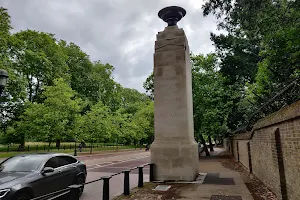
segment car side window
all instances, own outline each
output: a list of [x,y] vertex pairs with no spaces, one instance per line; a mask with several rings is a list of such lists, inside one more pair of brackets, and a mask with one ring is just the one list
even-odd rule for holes
[[52,157],[54,158],[50,158],[46,163],[44,167],[50,167],[55,168],[59,167],[59,165],[57,157]]
[[76,163],[77,161],[77,160],[71,157],[67,156],[58,156],[59,166],[70,165],[68,164]]
[[67,163],[72,164],[78,162],[76,161],[78,160],[72,157],[66,156],[63,157],[69,162]]

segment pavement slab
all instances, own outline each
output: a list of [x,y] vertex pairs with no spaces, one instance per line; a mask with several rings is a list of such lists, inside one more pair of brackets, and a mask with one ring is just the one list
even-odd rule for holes
[[[194,183],[174,183],[170,182],[164,183],[147,183],[145,188],[140,189],[133,195],[129,197],[120,196],[115,199],[122,200],[138,200],[158,200],[156,199],[165,200],[171,199],[190,200],[254,200],[250,192],[246,186],[239,172],[225,167],[221,164],[223,160],[232,159],[228,156],[223,156],[224,149],[220,148],[215,148],[215,152],[211,152],[211,157],[200,156],[200,163],[199,167],[201,176],[205,180],[197,181]],[[162,191],[154,191],[153,189],[159,185],[171,185],[170,189],[164,192]]]

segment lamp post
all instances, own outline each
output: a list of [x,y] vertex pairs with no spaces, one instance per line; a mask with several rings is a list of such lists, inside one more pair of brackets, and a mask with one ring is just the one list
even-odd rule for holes
[[8,76],[9,78],[7,71],[2,69],[0,69],[0,96],[4,90],[5,87],[8,80]]

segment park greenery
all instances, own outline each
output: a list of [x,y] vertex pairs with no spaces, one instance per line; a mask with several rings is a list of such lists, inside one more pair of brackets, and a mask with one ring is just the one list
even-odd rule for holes
[[[56,39],[53,34],[45,33],[32,30],[21,31],[11,34],[11,28],[10,17],[6,9],[0,8],[0,68],[6,69],[10,76],[9,82],[1,99],[0,109],[1,121],[1,143],[15,143],[22,144],[26,141],[57,142],[63,141],[108,142],[129,144],[144,143],[153,141],[154,126],[154,77],[152,72],[144,83],[147,95],[132,89],[123,87],[112,78],[114,67],[97,61],[91,61],[88,55],[79,48],[76,44]],[[215,47],[215,52],[204,55],[191,54],[195,138],[204,144],[213,140],[220,141],[224,138],[241,131],[249,130],[257,120],[281,108],[294,102],[300,98],[300,88],[299,84],[300,72],[300,1],[276,0],[271,1],[267,0],[254,1],[244,0],[237,1],[225,0],[206,0],[203,6],[203,16],[214,15],[218,21],[218,28],[224,33],[218,34],[212,32],[210,38]]]
[[53,34],[29,30],[24,30],[11,34],[12,28],[8,11],[4,8],[0,8],[0,68],[7,70],[9,74],[9,81],[0,100],[0,116],[1,120],[0,143],[5,144],[19,144],[24,147],[25,141],[47,142],[48,144],[55,143],[59,146],[60,142],[115,143],[130,145],[147,143],[153,141],[154,123],[154,105],[150,98],[134,89],[124,88],[112,78],[112,74],[114,70],[113,66],[96,61],[91,61],[88,55],[79,48],[76,44],[55,38]]
[[[203,9],[203,16],[214,15],[218,21],[218,28],[226,33],[220,34],[211,33],[211,40],[215,47],[215,52],[207,55],[191,55],[193,88],[194,123],[196,139],[204,143],[204,139],[210,143],[212,138],[218,140],[240,132],[250,130],[255,122],[265,116],[281,108],[294,102],[300,98],[300,88],[299,84],[300,72],[300,1],[275,0],[271,1],[267,0],[254,1],[244,0],[237,1],[225,0],[206,0]],[[154,94],[153,72],[143,84],[152,99]]]

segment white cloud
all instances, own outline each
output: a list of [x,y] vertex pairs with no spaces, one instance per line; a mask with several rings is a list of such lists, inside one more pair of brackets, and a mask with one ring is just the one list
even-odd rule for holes
[[153,69],[153,60],[154,44],[157,32],[162,31],[166,25],[162,20],[158,18],[157,14],[160,9],[166,6],[176,5],[185,8],[187,12],[186,16],[177,24],[185,29],[189,43],[191,51],[195,53],[208,53],[214,50],[209,33],[216,30],[216,24],[214,18],[211,16],[204,18],[202,12],[201,7],[204,1],[198,0],[106,0],[28,0],[1,0],[0,5],[8,9],[12,22],[15,31],[30,29],[47,32],[54,33],[58,39],[63,39],[69,42],[73,42],[82,48],[82,50],[89,54],[92,60],[100,60],[104,63],[109,63],[115,67],[114,77],[116,81],[120,82],[123,86],[137,89],[144,92],[142,85],[146,78]]

